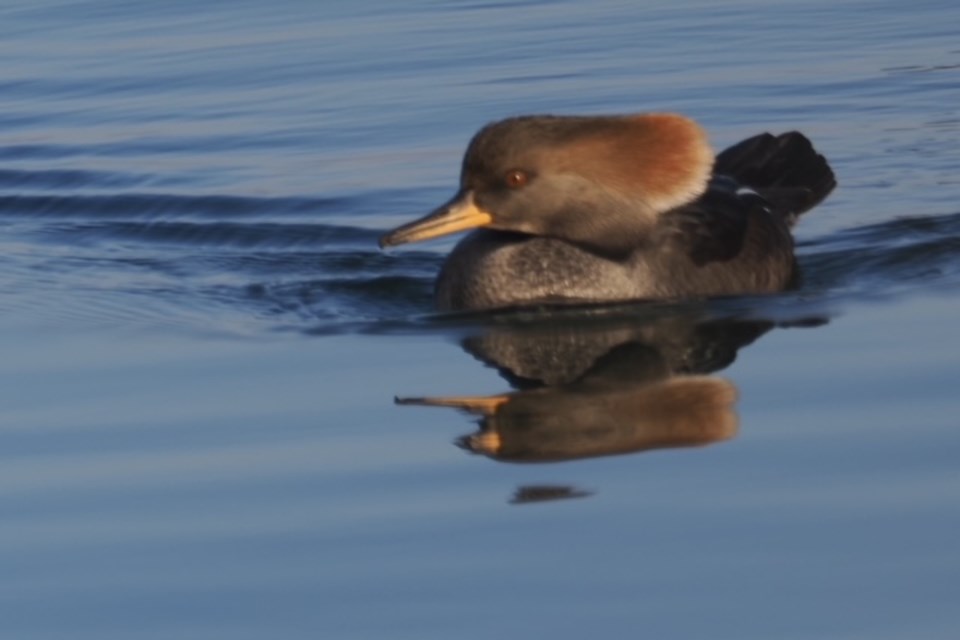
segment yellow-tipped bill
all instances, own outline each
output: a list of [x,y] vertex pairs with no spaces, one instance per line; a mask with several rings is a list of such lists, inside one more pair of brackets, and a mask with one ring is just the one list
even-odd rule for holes
[[493,217],[490,213],[478,207],[474,201],[472,192],[467,191],[459,194],[450,201],[425,217],[399,227],[381,237],[379,241],[380,248],[424,240],[478,227],[486,226],[492,223]]

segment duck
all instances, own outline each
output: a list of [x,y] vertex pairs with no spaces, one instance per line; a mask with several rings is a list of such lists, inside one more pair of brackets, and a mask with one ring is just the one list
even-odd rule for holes
[[756,134],[714,155],[704,128],[692,119],[674,112],[601,116],[533,115],[511,117],[484,125],[469,142],[461,166],[459,187],[452,198],[425,216],[389,231],[379,239],[381,249],[469,230],[448,255],[435,281],[435,304],[439,311],[482,311],[536,305],[703,298],[779,292],[799,285],[792,229],[799,216],[823,201],[836,186],[835,174],[807,137],[797,131]]

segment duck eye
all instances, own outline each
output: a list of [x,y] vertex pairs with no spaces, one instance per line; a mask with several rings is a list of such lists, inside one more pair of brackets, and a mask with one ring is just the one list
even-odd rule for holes
[[528,177],[527,173],[521,170],[511,170],[506,173],[505,180],[507,186],[514,189],[522,187],[526,185],[528,181]]

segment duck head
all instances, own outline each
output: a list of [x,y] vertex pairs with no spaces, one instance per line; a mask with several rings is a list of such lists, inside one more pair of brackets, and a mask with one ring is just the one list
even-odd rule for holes
[[488,124],[473,137],[464,156],[458,192],[450,200],[426,216],[387,233],[379,240],[382,247],[423,240],[478,227],[562,239],[608,255],[625,255],[645,241],[661,213],[696,199],[706,188],[714,160],[703,129],[690,119],[674,114],[641,114],[618,116],[522,116]]

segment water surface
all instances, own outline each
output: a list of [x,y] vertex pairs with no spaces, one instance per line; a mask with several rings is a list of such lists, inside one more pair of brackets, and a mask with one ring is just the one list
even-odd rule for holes
[[[954,329],[960,317],[960,80],[959,9],[949,2],[676,3],[639,6],[622,2],[206,3],[6,2],[0,12],[0,524],[0,636],[15,638],[434,638],[648,636],[666,638],[953,638],[960,620],[960,516],[959,351]],[[682,111],[704,122],[717,149],[762,130],[802,129],[831,161],[841,186],[797,227],[805,285],[794,293],[717,301],[444,317],[431,313],[432,280],[453,238],[382,254],[375,245],[381,231],[425,212],[453,193],[464,143],[486,121],[523,112],[603,113],[657,109]],[[394,404],[395,398],[465,398],[473,412]]]

